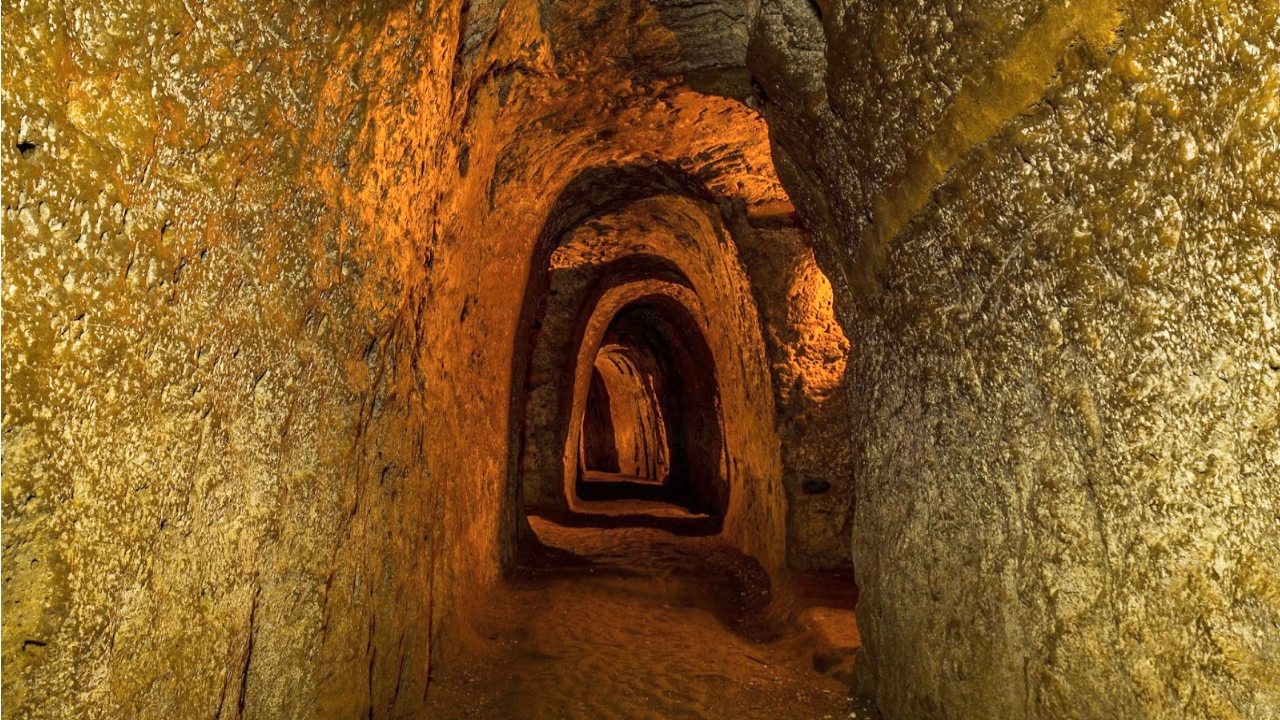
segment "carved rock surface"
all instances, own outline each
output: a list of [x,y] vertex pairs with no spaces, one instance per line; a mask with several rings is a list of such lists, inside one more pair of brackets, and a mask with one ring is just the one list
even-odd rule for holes
[[849,360],[857,503],[852,554],[861,591],[857,620],[867,650],[859,661],[864,690],[893,718],[1280,718],[1280,514],[1280,276],[1280,21],[1275,3],[1149,2],[806,2],[765,0],[747,59],[763,91],[780,174],[815,238],[820,264],[835,283],[838,314],[853,347]]
[[[419,713],[433,665],[447,661],[474,594],[486,592],[511,565],[523,517],[513,469],[519,446],[515,421],[527,367],[516,354],[531,333],[524,311],[561,233],[652,196],[696,202],[746,228],[758,218],[795,219],[771,162],[766,126],[755,111],[728,96],[744,93],[748,8],[730,7],[734,20],[721,34],[702,32],[709,16],[689,6],[507,2],[190,3],[122,0],[89,7],[6,2],[3,28],[4,582],[3,684],[5,717],[381,717]],[[727,398],[752,393],[750,417],[734,440],[755,454],[730,534],[775,575],[784,569],[786,512],[769,371],[748,279],[731,259],[738,295],[724,308],[741,317],[727,341],[756,360]],[[701,51],[683,50],[678,34],[701,38]]]

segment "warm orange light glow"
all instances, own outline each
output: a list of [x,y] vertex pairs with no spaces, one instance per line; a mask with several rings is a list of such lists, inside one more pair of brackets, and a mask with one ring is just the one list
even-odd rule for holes
[[[661,379],[655,375],[654,370],[636,350],[615,344],[601,347],[594,366],[607,390],[609,411],[617,468],[611,471],[628,478],[662,484],[667,480],[670,464],[665,423],[659,395]],[[589,444],[584,421],[583,444],[584,450]],[[598,470],[589,466],[583,452],[584,471]],[[587,411],[592,410],[589,397]]]

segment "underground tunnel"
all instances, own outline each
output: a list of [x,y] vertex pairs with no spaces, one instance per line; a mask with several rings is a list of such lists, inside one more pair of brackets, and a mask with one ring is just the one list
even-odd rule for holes
[[3,179],[0,668],[3,718],[401,718],[511,720],[720,718],[1280,720],[1280,7],[1273,2],[956,0],[905,3],[886,0],[446,0],[3,2],[0,152]]

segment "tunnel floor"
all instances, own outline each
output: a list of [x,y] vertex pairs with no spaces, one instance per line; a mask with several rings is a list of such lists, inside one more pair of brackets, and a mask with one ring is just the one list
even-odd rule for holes
[[528,719],[819,718],[867,717],[853,711],[842,675],[849,674],[859,640],[852,614],[857,592],[848,574],[796,574],[773,603],[768,578],[760,566],[714,535],[702,533],[701,519],[676,506],[634,500],[577,504],[575,513],[560,517],[530,516],[530,523],[540,542],[524,558],[518,573],[474,612],[477,617],[460,662],[433,675],[428,701],[439,717]]

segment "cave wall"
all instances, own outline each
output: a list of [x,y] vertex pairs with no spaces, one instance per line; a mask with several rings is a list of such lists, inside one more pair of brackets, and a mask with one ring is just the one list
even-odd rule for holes
[[763,328],[777,410],[777,425],[787,503],[787,556],[790,567],[811,570],[838,568],[850,564],[849,534],[855,506],[852,428],[850,424],[848,357],[852,346],[835,318],[833,286],[817,266],[807,234],[787,219],[734,230]]
[[421,698],[430,664],[441,506],[423,462],[428,378],[414,369],[430,238],[420,216],[439,190],[442,128],[449,124],[449,77],[427,72],[450,63],[458,9],[434,4],[181,3],[158,1],[82,5],[3,3],[4,178],[3,685],[5,717],[364,716],[402,710]]
[[841,321],[853,345],[849,365],[858,505],[851,541],[860,594],[861,686],[890,718],[1274,718],[1280,716],[1280,534],[1276,533],[1280,503],[1280,280],[1280,20],[1274,3],[1159,2],[1046,4],[1016,0],[922,4],[772,0],[761,7],[748,60],[774,140],[778,171],[815,237],[819,263],[834,282]]

